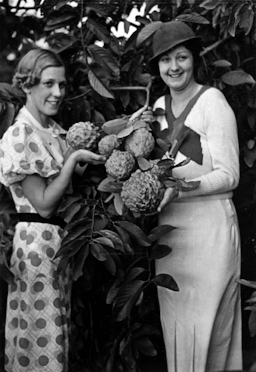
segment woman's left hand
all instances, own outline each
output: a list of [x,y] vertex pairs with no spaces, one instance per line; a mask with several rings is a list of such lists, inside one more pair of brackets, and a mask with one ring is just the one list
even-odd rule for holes
[[161,212],[163,208],[177,197],[179,193],[178,189],[177,189],[173,187],[170,187],[165,190],[164,196],[160,204],[157,209],[158,212]]
[[151,107],[148,107],[147,110],[144,111],[141,115],[140,119],[145,122],[151,124],[154,119],[153,115],[153,111]]

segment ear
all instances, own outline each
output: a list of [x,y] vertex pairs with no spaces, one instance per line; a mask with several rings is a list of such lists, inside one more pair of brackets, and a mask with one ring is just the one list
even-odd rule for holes
[[22,85],[22,89],[26,94],[30,94],[31,92],[30,88],[27,88],[23,83]]

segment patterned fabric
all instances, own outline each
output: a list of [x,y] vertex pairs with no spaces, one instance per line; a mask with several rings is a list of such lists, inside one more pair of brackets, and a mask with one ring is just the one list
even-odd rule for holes
[[[16,227],[11,260],[11,269],[15,277],[15,284],[9,287],[6,324],[6,365],[4,369],[8,372],[35,371],[64,372],[68,371],[68,339],[70,324],[70,301],[71,275],[69,267],[61,276],[57,274],[58,259],[53,259],[60,246],[63,235],[62,229],[54,225],[39,223],[19,222]],[[52,177],[56,176],[62,167],[63,159],[63,152],[66,146],[65,142],[57,135],[63,131],[56,123],[47,130],[42,129],[45,135],[40,134],[40,123],[39,125],[24,107],[19,114],[17,122],[5,132],[0,144],[0,181],[5,185],[9,186],[18,212],[35,213],[35,209],[24,195],[21,186],[21,182],[27,175],[34,174],[47,178],[47,182],[51,182]]]

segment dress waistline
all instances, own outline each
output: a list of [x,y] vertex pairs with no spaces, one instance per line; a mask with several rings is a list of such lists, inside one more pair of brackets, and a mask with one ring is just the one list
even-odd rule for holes
[[[171,202],[173,203],[180,203],[185,202],[183,203],[190,202],[205,202],[215,200],[217,200],[232,199],[233,193],[234,192],[227,192],[225,193],[209,195],[205,195],[190,197],[186,197],[176,198],[176,199]],[[184,196],[184,193],[183,194]]]
[[66,223],[61,217],[57,216],[53,216],[49,218],[44,218],[40,215],[36,213],[19,213],[17,214],[19,222],[34,222],[50,224],[59,226],[63,229],[65,228],[66,224]]

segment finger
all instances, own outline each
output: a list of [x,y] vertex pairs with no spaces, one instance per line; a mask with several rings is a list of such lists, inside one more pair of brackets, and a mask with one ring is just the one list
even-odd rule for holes
[[160,212],[161,212],[161,211],[168,203],[170,199],[170,194],[169,190],[166,190],[166,191],[162,200],[159,206],[158,207],[157,211]]

